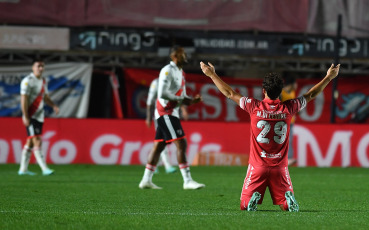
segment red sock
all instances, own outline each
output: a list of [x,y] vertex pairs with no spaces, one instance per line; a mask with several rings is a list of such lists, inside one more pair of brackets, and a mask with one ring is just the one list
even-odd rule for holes
[[187,163],[180,163],[179,166],[180,169],[187,168],[189,167]]
[[147,169],[154,172],[156,170],[156,166],[154,165],[148,164],[147,162],[146,166],[146,170]]

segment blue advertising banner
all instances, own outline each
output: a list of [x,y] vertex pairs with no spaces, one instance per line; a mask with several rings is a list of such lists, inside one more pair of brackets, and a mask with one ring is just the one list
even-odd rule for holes
[[[92,64],[78,63],[60,63],[56,64],[46,64],[45,69],[42,76],[47,80],[49,95],[54,102],[59,106],[60,110],[58,115],[53,114],[51,108],[46,107],[46,116],[57,117],[68,117],[85,118],[87,115],[89,99],[90,88],[92,69]],[[21,116],[20,101],[20,83],[25,76],[31,73],[31,66],[18,66],[16,67],[0,67],[0,116]]]

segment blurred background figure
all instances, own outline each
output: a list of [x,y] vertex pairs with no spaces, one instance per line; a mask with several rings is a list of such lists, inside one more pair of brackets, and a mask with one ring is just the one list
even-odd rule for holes
[[28,166],[32,151],[33,150],[37,162],[41,168],[43,175],[50,175],[54,173],[54,170],[48,168],[45,157],[43,156],[41,147],[42,143],[41,137],[44,118],[44,102],[53,108],[54,112],[58,115],[59,109],[49,97],[46,80],[42,76],[44,69],[44,62],[39,59],[34,59],[32,66],[32,72],[21,81],[21,99],[22,121],[26,128],[28,136],[26,143],[22,151],[21,156],[20,168],[18,172],[19,175],[34,175],[37,174],[28,170]]
[[[281,102],[282,102],[296,98],[296,94],[297,86],[296,78],[293,76],[288,76],[288,75],[284,77],[284,86],[281,93],[280,98]],[[296,163],[296,159],[294,158],[293,139],[293,127],[296,119],[296,115],[291,119],[290,128],[289,141],[288,160],[288,166],[292,166]]]
[[183,179],[183,189],[199,189],[206,186],[193,180],[190,172],[190,168],[188,163],[186,154],[187,150],[187,142],[185,134],[180,122],[179,107],[182,105],[190,105],[198,103],[202,100],[201,96],[197,95],[193,98],[188,96],[186,92],[186,82],[184,76],[183,67],[186,62],[187,64],[187,57],[184,48],[179,46],[174,46],[171,50],[170,54],[171,62],[161,69],[158,82],[158,90],[157,103],[155,111],[155,118],[158,124],[153,147],[150,152],[142,180],[139,184],[139,188],[144,189],[162,189],[151,181],[157,166],[161,152],[165,149],[167,144],[174,143],[177,148],[177,158],[179,166]]
[[[158,77],[151,82],[148,94],[148,96],[146,104],[147,105],[146,110],[146,118],[145,122],[148,128],[150,129],[153,118],[153,111],[154,113],[157,98],[158,88]],[[168,151],[166,146],[160,155],[160,159],[161,159],[164,165],[166,173],[173,173],[177,171],[176,167],[175,167],[170,164],[170,160]],[[154,118],[155,131],[157,128],[157,122]],[[160,172],[159,171],[157,167],[155,173],[156,173]]]

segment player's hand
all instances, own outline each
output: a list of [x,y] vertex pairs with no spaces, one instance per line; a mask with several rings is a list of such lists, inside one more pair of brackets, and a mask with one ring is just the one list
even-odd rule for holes
[[201,95],[197,94],[194,98],[188,97],[186,97],[183,99],[181,104],[188,106],[202,101],[202,99]]
[[151,122],[152,123],[151,119],[146,119],[145,122],[148,128],[152,127],[151,126]]
[[337,66],[336,65],[335,67],[333,63],[328,70],[327,72],[327,76],[328,76],[330,80],[332,80],[337,77],[338,73],[339,73],[340,65],[339,63]]
[[206,76],[211,77],[215,74],[215,69],[213,65],[209,62],[208,61],[208,65],[204,64],[206,63],[200,62],[200,65],[201,69]]
[[192,99],[192,103],[190,104],[194,104],[198,103],[202,101],[202,98],[200,94],[198,94]]
[[55,105],[53,106],[53,110],[57,116],[59,113],[59,107]]
[[191,105],[193,99],[189,97],[186,97],[182,100],[181,104],[188,106]]
[[22,116],[22,121],[23,123],[27,128],[30,124],[30,119],[28,117]]

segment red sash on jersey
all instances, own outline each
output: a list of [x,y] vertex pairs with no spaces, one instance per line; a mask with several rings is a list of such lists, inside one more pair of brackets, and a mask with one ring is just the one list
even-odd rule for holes
[[43,79],[41,90],[33,102],[29,107],[28,110],[28,115],[31,119],[32,116],[37,110],[40,104],[43,99],[44,91],[45,79]]
[[[163,107],[160,103],[158,98],[156,102],[156,107],[158,111],[160,116],[162,116],[168,114],[168,115],[172,114],[174,108],[177,106],[178,102],[179,101],[169,101],[165,107]],[[185,81],[183,77],[182,82],[180,89],[175,93],[176,96],[180,96],[182,93],[185,86]]]
[[184,86],[185,86],[185,81],[183,77],[182,79],[181,88],[179,89],[175,95],[178,96],[180,96],[182,94]]

